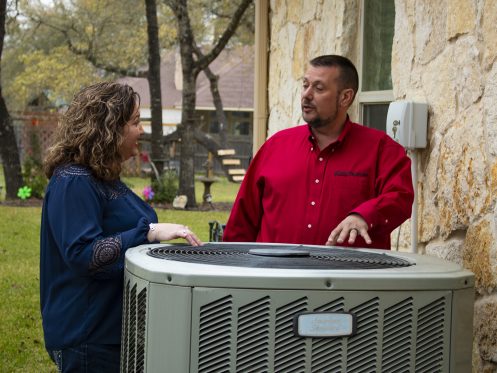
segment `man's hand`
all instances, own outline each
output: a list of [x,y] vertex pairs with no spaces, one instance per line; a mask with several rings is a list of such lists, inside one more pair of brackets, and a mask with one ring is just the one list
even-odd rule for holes
[[372,242],[367,232],[368,226],[364,219],[360,215],[356,214],[351,214],[346,217],[331,233],[325,245],[331,246],[342,243],[348,238],[348,243],[352,245],[355,241],[358,235],[362,236],[367,244],[371,244]]

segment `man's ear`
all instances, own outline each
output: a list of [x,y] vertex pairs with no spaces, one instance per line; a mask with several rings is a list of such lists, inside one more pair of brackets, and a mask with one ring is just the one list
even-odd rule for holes
[[352,103],[354,99],[355,94],[353,89],[349,88],[345,88],[347,89],[343,89],[340,93],[339,101],[339,105],[342,107],[348,108]]

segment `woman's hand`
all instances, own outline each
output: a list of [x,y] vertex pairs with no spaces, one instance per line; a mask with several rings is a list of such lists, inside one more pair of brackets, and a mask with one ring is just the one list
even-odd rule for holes
[[147,235],[148,242],[161,241],[168,241],[177,238],[184,238],[190,245],[195,246],[199,246],[204,245],[191,230],[186,226],[180,224],[164,223],[159,223],[157,224],[150,224],[150,229]]

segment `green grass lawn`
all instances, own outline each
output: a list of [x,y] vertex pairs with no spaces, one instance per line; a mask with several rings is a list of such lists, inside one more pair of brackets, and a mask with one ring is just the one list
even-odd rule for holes
[[[44,348],[39,305],[39,236],[41,207],[20,207],[0,205],[0,292],[1,296],[0,309],[0,372],[18,372],[22,373],[37,372],[55,372],[54,366],[49,359]],[[204,242],[209,239],[208,222],[214,219],[225,223],[230,211],[184,211],[157,209],[159,221],[181,223],[189,226]],[[213,202],[232,202],[240,185],[227,182],[225,178],[212,186]],[[148,179],[129,178],[124,180],[140,195],[144,185],[148,185]],[[201,183],[196,184],[198,203],[201,203],[202,188]],[[0,185],[3,185],[3,175],[0,175]]]

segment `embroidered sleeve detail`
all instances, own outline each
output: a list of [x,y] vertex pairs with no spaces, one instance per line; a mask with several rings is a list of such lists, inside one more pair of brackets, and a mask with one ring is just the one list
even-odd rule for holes
[[92,259],[90,265],[90,270],[95,271],[102,270],[118,261],[121,253],[122,244],[120,236],[113,236],[115,237],[110,237],[99,240],[94,244]]

